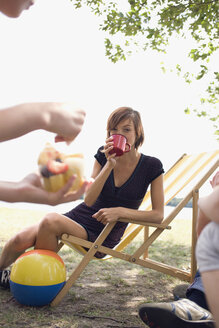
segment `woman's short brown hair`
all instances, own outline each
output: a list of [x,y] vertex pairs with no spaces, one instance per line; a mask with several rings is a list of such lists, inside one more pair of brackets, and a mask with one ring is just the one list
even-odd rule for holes
[[128,119],[132,120],[132,121],[134,125],[136,135],[135,148],[138,149],[138,147],[142,145],[144,141],[144,131],[142,123],[140,114],[138,111],[134,110],[130,107],[119,107],[119,108],[113,111],[109,117],[107,123],[107,137],[111,136],[110,135],[110,131],[116,127],[121,121]]

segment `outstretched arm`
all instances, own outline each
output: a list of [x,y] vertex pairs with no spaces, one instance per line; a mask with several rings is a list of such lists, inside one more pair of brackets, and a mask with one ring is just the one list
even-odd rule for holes
[[72,103],[57,103],[49,102],[47,103],[26,103],[0,110],[0,141],[4,141],[16,138],[26,134],[32,131],[42,129],[57,134],[56,141],[64,141],[71,142],[81,132],[85,117],[85,112],[80,109],[76,110]]
[[55,205],[72,201],[78,200],[84,193],[88,183],[87,180],[78,191],[74,192],[68,192],[73,183],[75,177],[71,177],[64,187],[56,192],[47,192],[42,186],[40,177],[37,173],[33,173],[28,175],[22,180],[18,182],[4,182],[0,181],[0,199],[4,201],[13,203],[14,202],[26,202],[42,204]]

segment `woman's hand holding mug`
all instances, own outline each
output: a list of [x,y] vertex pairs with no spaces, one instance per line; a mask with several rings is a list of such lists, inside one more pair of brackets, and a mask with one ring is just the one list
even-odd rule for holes
[[130,151],[131,147],[127,140],[125,136],[120,134],[114,134],[111,136],[113,139],[113,147],[109,152],[109,154],[116,154],[116,156],[121,156],[125,153]]

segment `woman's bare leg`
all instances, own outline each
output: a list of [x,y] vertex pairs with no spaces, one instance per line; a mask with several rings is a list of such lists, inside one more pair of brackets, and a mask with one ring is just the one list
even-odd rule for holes
[[58,248],[58,241],[63,233],[71,234],[77,237],[84,239],[88,238],[86,230],[82,226],[76,222],[63,215],[55,213],[48,213],[45,217],[40,223],[37,235],[35,247],[37,249],[46,249],[51,250],[57,252]]
[[6,243],[2,251],[0,258],[0,270],[4,269],[10,265],[27,249],[31,247],[35,246],[36,249],[46,249],[54,251],[57,251],[58,240],[63,233],[68,233],[80,238],[87,239],[87,233],[85,229],[80,225],[74,221],[62,215],[55,213],[48,213],[45,217],[40,223],[27,228],[14,236]]
[[38,224],[27,228],[19,233],[17,234],[8,241],[3,248],[0,258],[0,270],[4,269],[10,265],[27,249],[35,245],[36,237],[38,229]]

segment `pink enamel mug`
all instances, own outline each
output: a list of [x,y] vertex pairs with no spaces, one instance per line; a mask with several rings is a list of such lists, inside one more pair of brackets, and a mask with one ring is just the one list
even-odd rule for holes
[[121,156],[125,153],[130,151],[131,147],[129,143],[127,143],[127,140],[125,136],[120,134],[114,134],[110,136],[113,137],[113,144],[114,142],[113,148],[109,153],[109,154],[113,154],[116,153],[116,156]]

